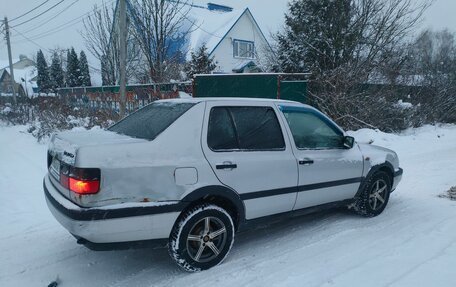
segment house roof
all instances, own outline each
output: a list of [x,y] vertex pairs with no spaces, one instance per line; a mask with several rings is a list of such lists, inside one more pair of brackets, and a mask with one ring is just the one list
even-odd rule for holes
[[[36,79],[37,75],[37,71],[35,62],[29,59],[25,56],[21,55],[18,59],[13,59],[13,65],[14,79],[16,83],[22,86],[28,95],[33,94],[33,88],[37,86]],[[5,74],[10,74],[9,65],[9,61],[0,61],[0,80],[2,80]]]
[[[37,76],[37,70],[34,66],[30,66],[22,69],[13,69],[14,74],[15,82],[20,85],[25,89],[23,90],[30,95],[33,94],[33,88],[38,86],[35,80]],[[9,69],[0,69],[0,79],[4,78],[4,73],[9,74]],[[21,80],[23,79],[24,81]]]
[[268,1],[262,0],[198,0],[192,0],[193,3],[199,5],[204,6],[207,2],[211,2],[217,4],[227,5],[238,10],[243,10],[247,7],[251,11],[266,37],[270,42],[272,39],[272,35],[283,28],[285,18],[285,14],[288,10],[288,4],[289,0],[272,0]]
[[242,73],[247,68],[255,68],[255,70],[260,71],[261,71],[261,69],[257,67],[256,63],[252,60],[246,60],[242,61],[236,66],[232,69],[233,72],[238,73]]
[[229,12],[210,11],[205,9],[193,8],[188,18],[193,24],[192,30],[189,41],[189,48],[195,50],[205,44],[208,49],[208,52],[211,53],[228,32],[232,28],[239,18],[243,15],[244,11],[236,10]]
[[211,11],[204,9],[193,8],[188,19],[194,23],[190,37],[189,50],[195,50],[205,44],[208,49],[208,53],[211,54],[225,37],[233,28],[243,15],[247,13],[251,16],[255,25],[263,36],[264,39],[267,43],[267,40],[249,9],[247,8],[243,10],[233,10],[229,12]]
[[[0,60],[0,72],[2,69],[9,68],[9,61],[7,60]],[[19,62],[19,59],[13,59],[13,64]]]

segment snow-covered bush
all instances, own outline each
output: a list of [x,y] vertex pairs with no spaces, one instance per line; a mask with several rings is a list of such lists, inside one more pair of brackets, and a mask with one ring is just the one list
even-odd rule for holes
[[14,124],[12,125],[21,124],[25,124],[29,122],[31,117],[31,109],[32,109],[29,104],[25,103],[21,104],[17,106],[13,106],[10,102],[2,103],[0,101],[0,121],[5,123],[8,124]]
[[43,102],[38,108],[34,119],[30,124],[28,131],[37,138],[38,141],[42,141],[43,139],[48,137],[53,133],[63,130],[68,130],[76,128],[82,128],[89,129],[95,126],[106,127],[112,124],[117,117],[110,112],[104,111],[90,111],[82,109],[76,109],[64,104],[61,100],[54,98],[50,98]]
[[452,187],[445,193],[446,194],[440,195],[440,197],[445,198],[449,198],[451,200],[455,200],[456,202],[456,186]]
[[117,114],[103,110],[90,110],[73,108],[65,104],[58,97],[41,97],[33,99],[28,99],[25,103],[21,103],[16,106],[9,105],[0,105],[0,121],[13,125],[20,124],[29,126],[28,131],[41,142],[55,132],[79,128],[90,129],[96,126],[104,128],[114,123],[118,118]]

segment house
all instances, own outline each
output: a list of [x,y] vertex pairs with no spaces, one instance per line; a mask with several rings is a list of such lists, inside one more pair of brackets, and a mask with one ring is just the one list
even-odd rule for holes
[[[167,39],[167,52],[169,56],[176,57],[180,61],[191,60],[191,51],[197,51],[201,46],[205,45],[210,57],[214,57],[216,64],[216,69],[212,72],[221,74],[262,72],[261,63],[264,63],[272,51],[267,39],[249,8],[239,9],[234,9],[230,7],[218,4],[211,3],[201,4],[192,4],[188,3],[189,9],[179,13],[178,17],[182,17],[186,19],[180,23],[178,30],[170,39]],[[139,35],[145,32],[141,30],[141,23],[136,23],[135,17],[131,17],[132,21],[133,27]],[[127,10],[131,13],[135,13],[134,7],[127,2]],[[116,33],[115,24],[110,33]],[[133,39],[128,45],[136,45]],[[144,61],[145,56],[142,52],[139,57],[143,57]]]
[[[35,62],[23,55],[20,55],[19,59],[13,60],[13,70],[16,84],[15,89],[18,96],[29,96],[33,95],[34,91],[37,87],[36,81],[37,75],[37,71]],[[0,95],[12,95],[11,84],[11,78],[8,61],[0,61]]]
[[247,8],[243,10],[237,10],[224,6],[211,3],[208,3],[206,9],[198,8],[192,8],[189,18],[193,20],[193,30],[190,35],[188,50],[193,52],[203,45],[207,46],[210,56],[214,58],[217,63],[217,67],[214,73],[238,73],[261,72],[260,63],[271,50],[270,46],[265,36],[250,10]]

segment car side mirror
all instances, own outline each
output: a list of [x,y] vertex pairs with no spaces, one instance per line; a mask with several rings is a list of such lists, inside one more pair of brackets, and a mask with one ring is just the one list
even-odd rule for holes
[[343,146],[348,149],[352,149],[354,145],[355,139],[354,137],[348,136],[344,136],[343,142]]

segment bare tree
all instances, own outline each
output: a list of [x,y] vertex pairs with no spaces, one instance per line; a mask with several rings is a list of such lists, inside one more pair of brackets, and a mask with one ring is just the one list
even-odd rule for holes
[[[114,85],[118,83],[119,77],[119,49],[118,32],[114,24],[116,11],[114,6],[103,3],[100,7],[94,5],[92,14],[83,20],[85,30],[80,32],[85,41],[85,44],[90,53],[98,59],[101,63],[102,79],[104,85]],[[127,62],[127,80],[132,81],[137,81],[140,54],[140,49],[133,43],[134,39],[131,30],[132,28],[129,24],[129,32],[127,42],[129,43],[128,47]]]
[[[406,56],[404,43],[419,22],[431,2],[427,0],[349,0],[331,1],[295,0],[290,3],[285,29],[277,36],[279,48],[278,52],[281,71],[288,72],[311,72],[310,101],[326,113],[337,119],[339,123],[348,128],[357,128],[365,126],[376,127],[390,127],[396,125],[395,121],[403,117],[401,109],[394,115],[394,102],[387,97],[394,97],[393,85],[388,84],[377,90],[367,88],[366,84],[372,83],[372,79],[380,80],[383,85],[386,78],[396,78],[406,61]],[[384,114],[388,109],[388,116],[379,116]]]
[[428,30],[424,30],[417,38],[411,48],[412,57],[409,64],[408,74],[413,75],[420,80],[420,84],[426,89],[426,96],[420,99],[420,103],[422,111],[421,116],[426,123],[447,122],[456,122],[456,35],[448,30],[444,30],[435,32]]
[[160,82],[169,80],[173,77],[177,77],[175,66],[185,57],[180,49],[176,48],[176,44],[182,43],[186,38],[192,27],[192,23],[187,17],[191,8],[189,0],[176,0],[172,1],[164,0],[134,0],[132,3],[132,9],[131,14],[135,27],[133,31],[136,41],[141,49],[146,62],[150,79],[154,82]]

